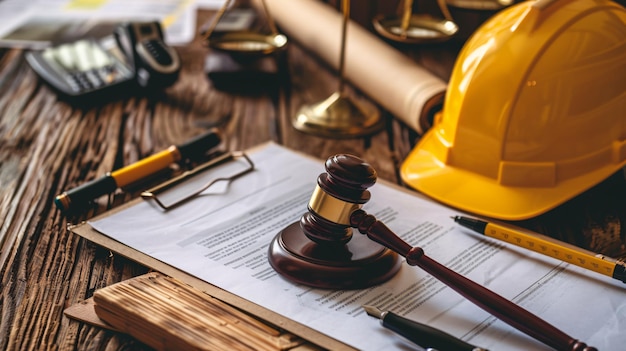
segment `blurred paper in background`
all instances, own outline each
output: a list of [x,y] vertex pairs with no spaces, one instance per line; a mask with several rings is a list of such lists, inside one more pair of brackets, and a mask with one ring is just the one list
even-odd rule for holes
[[138,21],[159,20],[165,30],[165,41],[170,45],[180,45],[191,41],[195,35],[196,15],[196,7],[209,8],[218,8],[223,4],[223,0],[202,0],[198,1],[188,0],[36,0],[32,1],[14,0],[0,1],[0,47],[18,47],[34,49],[40,49],[54,44],[73,41],[87,37],[100,37],[111,33],[118,22],[131,20]]

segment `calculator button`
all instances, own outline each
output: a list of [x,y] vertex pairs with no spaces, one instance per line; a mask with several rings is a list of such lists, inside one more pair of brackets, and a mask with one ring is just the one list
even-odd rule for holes
[[84,90],[91,89],[92,85],[83,72],[77,72],[72,75],[72,76],[77,84]]
[[90,82],[93,87],[98,87],[102,85],[103,85],[103,81],[100,77],[95,70],[90,70],[85,72],[86,79]]
[[170,55],[165,48],[163,43],[159,40],[151,40],[144,42],[144,46],[155,60],[160,64],[166,66],[172,64],[172,59]]
[[80,85],[77,81],[73,75],[66,75],[64,78],[64,79],[68,84],[71,90],[75,92],[79,92],[81,90],[81,86]]

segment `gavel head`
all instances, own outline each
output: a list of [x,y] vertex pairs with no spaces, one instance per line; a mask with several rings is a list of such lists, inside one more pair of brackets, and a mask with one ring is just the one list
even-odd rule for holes
[[320,175],[317,180],[317,185],[308,204],[308,212],[303,215],[300,222],[301,228],[305,235],[311,240],[321,245],[334,246],[342,246],[351,240],[353,231],[350,225],[350,217],[353,212],[361,208],[370,198],[370,193],[367,189],[376,183],[377,176],[376,171],[368,164],[358,157],[346,154],[340,154],[328,158],[325,164],[326,172]]
[[295,282],[319,288],[344,289],[364,288],[379,284],[391,278],[401,268],[401,261],[396,253],[362,235],[352,235],[351,217],[370,199],[369,189],[376,181],[376,171],[368,164],[354,156],[342,154],[331,157],[325,162],[326,172],[318,176],[317,185],[308,204],[308,212],[303,215],[300,220],[289,225],[278,233],[268,247],[268,259],[272,267],[284,277]]

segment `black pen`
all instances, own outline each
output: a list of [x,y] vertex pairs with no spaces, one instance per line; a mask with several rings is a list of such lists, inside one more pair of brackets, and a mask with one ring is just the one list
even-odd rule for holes
[[392,312],[386,311],[382,311],[375,306],[364,305],[363,307],[368,315],[380,319],[382,325],[387,328],[395,332],[425,349],[432,349],[442,351],[487,351],[487,350],[470,344],[462,340],[440,330],[400,316]]
[[83,205],[92,200],[147,177],[170,166],[171,164],[185,160],[197,160],[203,156],[210,149],[220,144],[222,139],[221,134],[217,129],[213,128],[208,132],[190,140],[180,146],[172,145],[167,149],[124,167],[65,192],[57,196],[54,201],[57,207],[63,211],[67,211],[74,207]]

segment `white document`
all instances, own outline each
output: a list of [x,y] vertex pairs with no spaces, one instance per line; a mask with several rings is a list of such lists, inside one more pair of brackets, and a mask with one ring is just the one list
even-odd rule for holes
[[[419,268],[404,263],[399,273],[386,283],[363,290],[331,291],[294,284],[276,273],[268,262],[267,254],[270,241],[285,227],[298,220],[305,211],[319,174],[324,172],[323,160],[314,160],[273,144],[250,154],[255,164],[254,171],[229,183],[211,188],[201,195],[169,211],[163,211],[148,200],[102,219],[90,222],[93,228],[129,246],[208,282],[356,348],[364,350],[416,349],[401,337],[382,327],[378,320],[367,315],[360,306],[364,304],[373,305],[438,328],[478,346],[492,350],[542,350],[548,347],[491,316]],[[450,217],[459,212],[379,182],[371,188],[372,198],[362,209],[375,216],[411,245],[423,247],[426,255],[527,309],[571,336],[601,350],[619,350],[626,344],[626,297],[624,284],[605,276],[481,236],[472,234],[456,225]]]
[[[108,31],[109,35],[116,24],[125,21],[160,21],[164,31],[164,41],[170,45],[182,45],[191,41],[195,35],[196,9],[195,2],[191,0],[102,0],[95,1],[65,0],[37,0],[33,1],[13,0],[0,1],[0,46],[8,46],[41,49],[47,47],[55,42],[64,42],[77,40],[87,37],[98,37],[103,35],[100,31]],[[215,8],[219,5],[217,0],[212,2]]]

